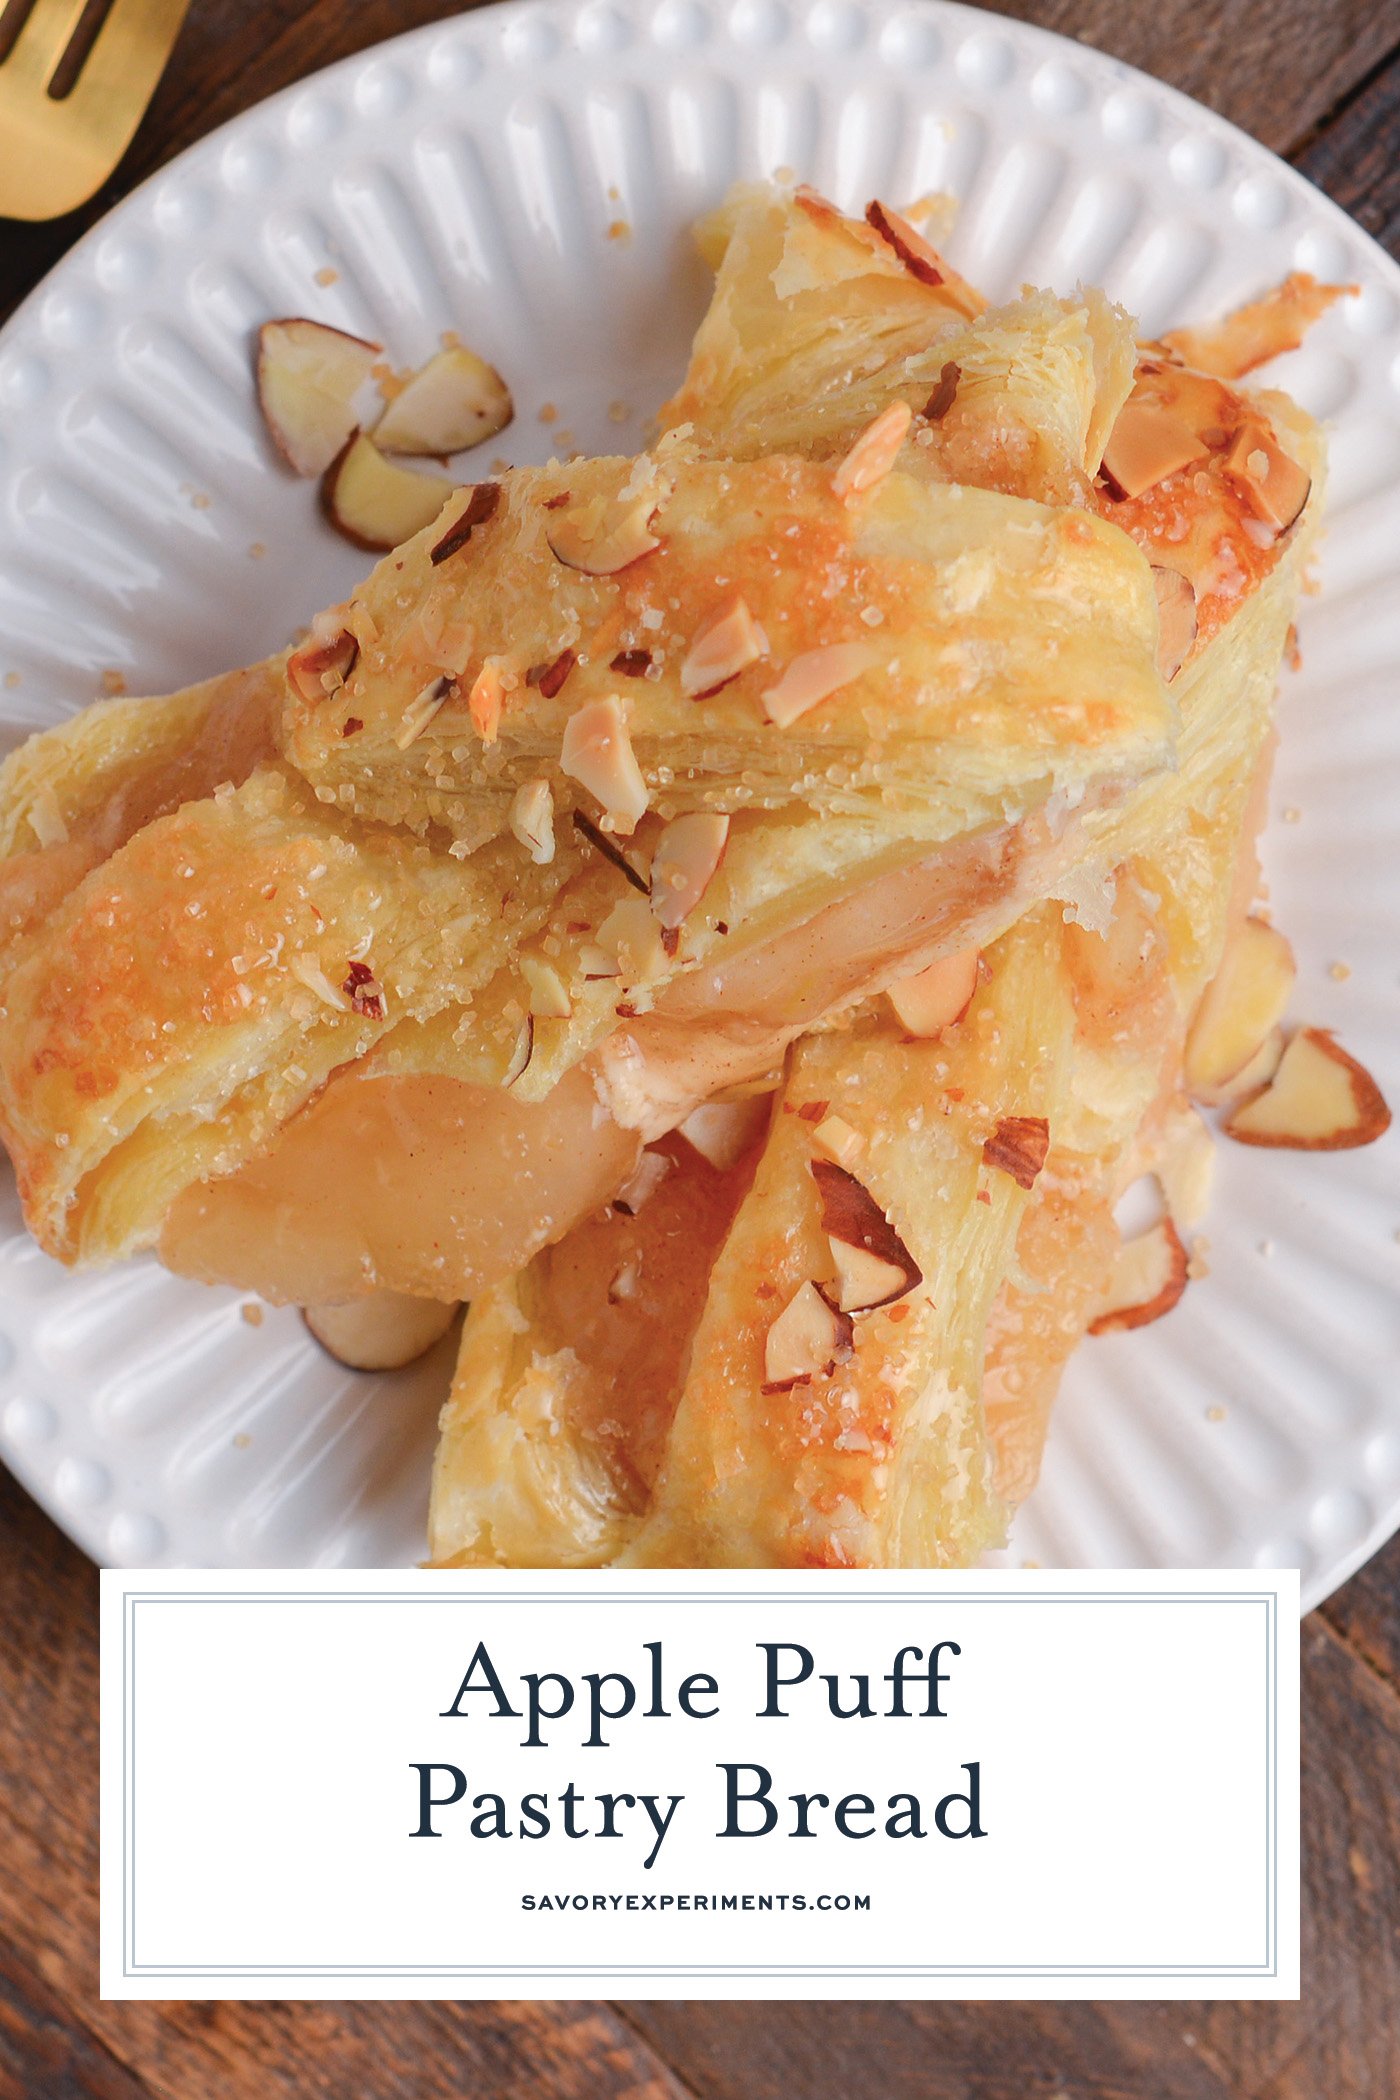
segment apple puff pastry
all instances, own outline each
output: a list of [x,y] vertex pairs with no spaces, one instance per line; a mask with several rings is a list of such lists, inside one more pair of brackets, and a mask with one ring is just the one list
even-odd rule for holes
[[[1252,844],[1270,745],[1272,692],[1318,514],[1319,434],[1287,400],[1239,381],[1334,296],[1302,279],[1223,326],[1149,342],[1098,292],[987,304],[904,217],[878,202],[856,220],[802,188],[739,190],[701,232],[717,281],[685,375],[647,452],[500,473],[462,489],[279,657],[180,695],[97,708],[22,748],[0,770],[0,1124],[35,1236],[64,1261],[104,1261],[153,1246],[174,1270],[317,1308],[314,1332],[349,1332],[325,1312],[377,1292],[470,1307],[431,1490],[434,1558],[492,1564],[961,1564],[993,1545],[1034,1478],[1059,1371],[1086,1328],[1137,1316],[1129,1279],[1165,1266],[1157,1297],[1181,1288],[1204,1154],[1190,1093],[1222,1058],[1209,989],[1257,955]],[[1114,1204],[1146,1172],[1168,1205],[1150,1249],[1120,1248]]]

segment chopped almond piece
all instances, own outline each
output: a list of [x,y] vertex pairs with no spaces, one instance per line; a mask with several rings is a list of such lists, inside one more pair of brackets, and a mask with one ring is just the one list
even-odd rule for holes
[[322,474],[343,449],[357,427],[356,397],[369,378],[381,347],[305,317],[267,321],[258,332],[257,394],[266,425],[279,451],[296,473],[308,477]]
[[1300,1030],[1288,1043],[1271,1083],[1232,1113],[1223,1126],[1229,1135],[1247,1144],[1307,1150],[1347,1149],[1371,1143],[1388,1129],[1392,1116],[1371,1074],[1335,1042],[1330,1032],[1310,1027]]
[[529,991],[529,1011],[534,1018],[569,1019],[573,1010],[567,988],[560,974],[551,962],[540,956],[525,954],[520,957],[520,967]]
[[527,1013],[519,1031],[500,1083],[503,1090],[508,1090],[518,1081],[531,1061],[534,1047],[534,1017]]
[[1224,469],[1258,518],[1281,532],[1293,524],[1305,506],[1312,488],[1308,473],[1275,443],[1270,433],[1259,423],[1250,422],[1241,427],[1224,462]]
[[322,509],[335,528],[355,545],[370,551],[385,551],[401,544],[433,522],[452,490],[449,482],[404,468],[388,460],[366,436],[356,432],[328,470],[321,486]]
[[650,528],[657,501],[655,493],[649,493],[623,507],[616,506],[595,518],[592,505],[578,513],[565,509],[547,528],[546,539],[552,553],[566,566],[586,574],[602,576],[616,574],[657,549],[662,542]]
[[669,961],[664,932],[652,913],[647,898],[629,895],[614,906],[598,929],[598,946],[604,957],[610,957],[616,966],[614,972],[601,974],[619,974],[630,984],[648,984],[664,974]]
[[1281,1062],[1286,1040],[1283,1026],[1275,1026],[1240,1070],[1216,1088],[1202,1088],[1196,1097],[1206,1107],[1222,1106],[1256,1093],[1273,1079]]
[[337,1011],[350,1011],[350,1002],[342,990],[334,985],[314,956],[304,953],[296,953],[289,958],[288,967],[291,973],[328,1006]]
[[802,1284],[767,1333],[764,1354],[765,1392],[777,1392],[831,1371],[837,1363],[847,1361],[853,1353],[853,1331],[850,1317],[832,1305],[812,1282]]
[[1003,1117],[983,1146],[983,1160],[986,1165],[1007,1173],[1022,1189],[1030,1190],[1043,1167],[1049,1150],[1049,1128],[1046,1118],[1030,1117]]
[[1197,595],[1189,579],[1177,571],[1153,564],[1151,571],[1159,611],[1158,667],[1164,681],[1170,683],[1177,675],[1195,644],[1198,631]]
[[700,902],[723,859],[730,826],[728,815],[694,811],[671,820],[658,843],[651,865],[651,907],[662,927],[678,928]]
[[555,847],[553,793],[549,782],[543,778],[522,783],[513,798],[509,822],[512,834],[527,851],[535,865],[547,865],[553,862]]
[[458,552],[467,544],[476,528],[488,522],[499,510],[502,494],[500,484],[487,480],[471,488],[465,507],[430,551],[430,561],[436,567]]
[[883,1211],[865,1186],[845,1168],[827,1160],[811,1160],[810,1167],[822,1199],[822,1223],[837,1271],[837,1306],[848,1313],[872,1310],[902,1298],[924,1281],[921,1269]]
[[812,1133],[812,1142],[835,1163],[849,1170],[865,1149],[865,1140],[851,1125],[838,1115],[827,1115],[817,1124]]
[[892,985],[886,993],[895,1014],[908,1033],[919,1038],[931,1038],[964,1017],[977,985],[981,952],[974,947],[940,958],[919,972]]
[[857,643],[834,643],[809,650],[792,659],[773,686],[760,695],[767,717],[778,726],[787,726],[835,692],[869,671],[875,658],[868,645]]
[[440,712],[452,690],[452,681],[445,676],[440,676],[423,689],[405,709],[394,740],[401,751],[406,750],[417,740]]
[[536,666],[526,674],[526,684],[535,688],[546,698],[554,698],[565,683],[576,663],[576,651],[566,647],[549,663]]
[[497,371],[467,347],[458,345],[440,351],[410,377],[388,405],[374,430],[375,442],[384,453],[443,457],[471,448],[497,434],[511,421],[514,409],[510,393]]
[[489,657],[483,664],[469,692],[468,705],[471,718],[484,744],[489,745],[496,741],[503,709],[504,691],[499,666]]
[[1189,1093],[1209,1103],[1220,1099],[1256,1056],[1281,1020],[1293,990],[1296,972],[1291,946],[1279,930],[1257,917],[1249,917],[1236,926],[1228,938],[1218,971],[1203,996],[1188,1033],[1183,1070]]
[[616,695],[585,704],[570,717],[564,728],[560,762],[562,770],[597,798],[616,832],[630,833],[648,806],[649,793],[635,757],[621,700]]
[[448,1331],[459,1307],[390,1291],[378,1291],[346,1303],[306,1308],[303,1316],[308,1330],[327,1352],[348,1368],[365,1371],[385,1371],[405,1367],[427,1352]]
[[349,676],[359,655],[359,645],[355,635],[342,628],[328,639],[318,640],[315,635],[293,653],[287,661],[287,673],[289,680],[300,697],[315,704],[340,687]]
[[678,1126],[680,1134],[718,1171],[727,1171],[738,1163],[766,1129],[771,1117],[771,1097],[765,1094],[727,1103],[709,1102],[696,1109]]
[[833,493],[847,504],[867,493],[889,474],[894,465],[911,425],[912,411],[907,403],[901,400],[893,403],[878,415],[856,439],[831,478]]
[[734,593],[696,635],[680,667],[681,689],[695,699],[709,698],[748,667],[768,654],[768,640],[741,594]]
[[919,281],[933,288],[945,282],[945,268],[936,251],[907,219],[878,200],[872,200],[865,211],[867,222],[893,250],[907,271]]
[[574,809],[571,820],[575,829],[622,874],[629,884],[644,896],[650,896],[650,884],[646,875],[599,827],[584,811]]
[[960,366],[955,361],[948,361],[942,366],[938,383],[930,394],[922,412],[924,419],[929,422],[941,422],[954,405],[962,375]]
[[1188,1255],[1173,1222],[1168,1218],[1120,1245],[1099,1311],[1089,1324],[1088,1332],[1095,1335],[1116,1330],[1126,1330],[1148,1325],[1171,1310],[1182,1298],[1188,1278]]
[[1130,399],[1118,415],[1103,455],[1102,467],[1115,489],[1124,499],[1138,497],[1173,473],[1207,455],[1207,447],[1194,430],[1173,411],[1144,401]]

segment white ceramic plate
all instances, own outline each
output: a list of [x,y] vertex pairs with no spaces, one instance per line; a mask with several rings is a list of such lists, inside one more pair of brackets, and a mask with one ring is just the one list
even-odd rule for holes
[[[679,371],[707,289],[685,229],[734,179],[791,167],[848,205],[947,189],[963,200],[951,249],[968,275],[999,296],[1025,281],[1102,283],[1151,329],[1220,311],[1298,267],[1362,285],[1278,377],[1335,427],[1323,597],[1306,609],[1302,674],[1288,678],[1269,869],[1279,916],[1300,951],[1299,1012],[1334,1026],[1400,1101],[1400,724],[1391,671],[1400,649],[1400,273],[1343,215],[1256,144],[1180,96],[1080,46],[956,5],[873,6],[840,0],[595,0],[492,8],[400,39],[281,94],[204,141],[131,197],[69,255],[0,336],[0,706],[10,742],[89,700],[105,671],[159,692],[274,648],[365,567],[316,520],[313,491],[276,467],[253,405],[249,336],[269,314],[309,312],[421,360],[454,327],[509,375],[519,416],[490,452],[528,463],[560,448],[629,449]],[[1167,1323],[1081,1350],[1056,1413],[1042,1484],[1017,1524],[1011,1557],[1061,1565],[1300,1565],[1306,1601],[1319,1600],[1400,1522],[1400,1136],[1365,1152],[1317,1157],[1222,1150],[1209,1271]],[[433,1420],[452,1346],[396,1379],[343,1374],[309,1343],[292,1311],[247,1322],[236,1295],[174,1282],[151,1262],[71,1277],[32,1247],[10,1187],[0,1197],[0,1450],[23,1480],[94,1558],[119,1564],[398,1564],[420,1557]]]

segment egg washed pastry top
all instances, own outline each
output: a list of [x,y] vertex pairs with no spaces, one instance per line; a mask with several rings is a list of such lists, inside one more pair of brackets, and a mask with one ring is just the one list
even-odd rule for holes
[[[342,614],[358,648],[342,685],[305,697],[289,676],[281,740],[288,759],[339,807],[421,829],[434,822],[473,844],[488,825],[503,830],[515,790],[542,776],[560,808],[579,804],[626,831],[639,813],[567,771],[566,727],[589,703],[617,699],[650,806],[662,812],[799,805],[827,814],[891,812],[935,840],[1026,813],[1058,790],[1071,794],[1166,763],[1176,724],[1152,657],[1153,595],[1146,564],[1123,535],[1092,517],[896,471],[844,501],[829,467],[786,457],[734,463],[696,459],[678,442],[641,461],[598,460],[517,472],[491,485],[490,510],[451,554],[434,561],[461,516],[483,509],[481,486],[379,566]],[[585,571],[623,536],[644,548],[613,575]],[[795,666],[817,697],[785,719]]]
[[[216,721],[242,691],[241,748],[193,735],[209,694],[105,708],[24,748],[0,775],[17,889],[42,874],[54,915],[37,927],[11,912],[9,997],[0,1051],[0,1113],[35,1231],[60,1256],[100,1260],[163,1240],[175,1265],[282,1296],[387,1285],[458,1295],[532,1250],[527,1236],[431,1270],[420,1246],[359,1244],[322,1270],[313,1250],[335,1232],[333,1178],[278,1176],[272,1159],[299,1113],[363,1075],[519,1086],[521,1110],[596,1049],[596,1077],[619,1123],[652,1136],[715,1086],[771,1062],[793,1031],[942,947],[991,936],[1045,882],[1072,872],[1083,812],[1169,755],[1174,713],[1154,668],[1150,583],[1141,557],[1110,527],[975,489],[928,488],[898,471],[848,505],[824,468],[774,461],[728,469],[676,456],[659,524],[673,528],[628,578],[594,578],[557,560],[545,538],[564,470],[520,475],[491,518],[438,564],[430,556],[462,509],[380,566],[354,619],[363,662],[301,694],[278,659],[224,689]],[[457,687],[416,709],[424,677],[529,572],[545,611],[520,596],[514,663],[613,622],[606,674],[663,806],[741,804],[713,894],[669,945],[622,873],[558,824],[544,864],[499,830],[514,776],[546,777],[564,812],[577,785],[559,764],[570,713],[601,688],[591,651],[553,693],[522,670],[488,742]],[[840,608],[809,575],[786,583],[784,521],[836,555],[857,633],[855,677],[793,724],[766,720],[763,658],[708,699],[686,693],[668,625],[686,592],[713,602],[720,549],[773,629],[819,657]],[[266,1158],[277,1195],[262,1214],[227,1183],[240,1231],[220,1235],[214,1187]],[[646,625],[648,567],[676,583],[661,608],[660,664],[618,666]],[[563,984],[567,1013],[535,1014],[521,963],[531,941]],[[400,1127],[386,1103],[377,1125],[360,1101],[345,1115],[391,1177]],[[125,826],[93,813],[91,779],[139,780]],[[575,1210],[526,1177],[522,1197],[547,1233],[568,1228]],[[567,478],[621,487],[640,470],[605,461]],[[203,770],[172,750],[169,724],[188,720]],[[466,834],[499,840],[479,853],[439,832],[460,809]],[[622,1147],[572,1203],[603,1200]],[[504,557],[518,509],[534,566]],[[618,1025],[621,1008],[658,1010],[650,1032]],[[174,1230],[165,1227],[183,1192],[208,1183]],[[868,651],[912,669],[875,678]],[[525,1071],[514,1053],[527,1020],[535,1036]],[[837,819],[811,813],[823,798],[848,806]],[[288,1266],[264,1265],[275,1241]]]
[[[530,1171],[471,1194],[485,1218],[515,1207],[553,1237],[618,1184],[636,1147],[600,1141],[596,1180],[557,1200],[560,1142],[544,1111],[574,1070],[623,1129],[653,1137],[715,1086],[763,1067],[795,1031],[939,951],[993,937],[1039,890],[1072,884],[1086,852],[1108,853],[1132,781],[1165,778],[1175,715],[1152,666],[1156,638],[1144,562],[1112,522],[1036,507],[1032,497],[1084,485],[1122,380],[1123,323],[1101,302],[1025,301],[1012,326],[963,295],[939,303],[938,325],[984,331],[965,356],[1003,357],[1004,389],[969,387],[957,416],[925,414],[889,474],[846,501],[830,463],[705,461],[679,434],[652,459],[522,472],[494,500],[460,497],[317,631],[331,664],[316,676],[278,660],[248,676],[245,732],[224,776],[207,769],[186,806],[159,728],[189,701],[133,703],[92,733],[56,731],[10,761],[3,778],[17,888],[42,877],[63,915],[41,930],[13,913],[11,992],[0,1050],[0,1111],[36,1229],[56,1253],[102,1259],[162,1239],[174,1264],[292,1297],[385,1283],[453,1297],[533,1252],[527,1232],[446,1263],[411,1232],[379,1245],[376,1218],[322,1270],[309,1257],[334,1241],[345,1205],[326,1166],[349,1129],[386,1183],[420,1189],[449,1129],[464,1156],[491,1094],[504,1157],[529,1155]],[[519,787],[544,781],[560,814],[591,812],[650,858],[661,812],[737,811],[712,891],[669,944],[628,876],[557,823],[544,863],[501,830]],[[642,776],[646,814],[614,808],[562,763],[569,721],[598,701],[614,707]],[[88,740],[131,748],[104,761],[130,774],[155,821],[110,830],[84,802]],[[738,593],[763,645],[719,690],[698,685],[692,655]],[[831,655],[852,675],[791,721],[770,721],[771,694],[794,664]],[[970,462],[1020,462],[986,489],[949,483],[943,421]],[[824,394],[814,397],[809,445],[820,452],[832,426]],[[562,982],[563,1000],[536,997],[528,961]],[[589,573],[628,547],[657,540],[610,575]],[[788,576],[787,546],[830,560]],[[792,204],[831,247],[833,219]],[[444,1086],[458,1105],[435,1124]]]
[[[1092,1313],[1115,1242],[1112,1201],[1144,1166],[1156,1169],[1182,1222],[1195,1221],[1204,1131],[1179,1094],[1184,1027],[1218,960],[1229,914],[1246,903],[1274,677],[1316,513],[1317,433],[1280,397],[1244,397],[1164,351],[1130,359],[1117,404],[1134,412],[1092,442],[1137,435],[1177,447],[1132,491],[1066,472],[1066,448],[1011,412],[992,434],[970,414],[925,450],[924,472],[957,447],[965,470],[1036,495],[1058,486],[1124,522],[1155,563],[1166,614],[1180,578],[1191,618],[1169,642],[1184,720],[1180,767],[1089,818],[1104,858],[1069,895],[1083,926],[1037,911],[991,949],[968,1019],[924,1044],[872,1023],[797,1045],[758,1151],[718,1176],[683,1143],[650,1156],[670,1171],[643,1201],[586,1224],[471,1309],[434,1473],[432,1552],[452,1563],[905,1564],[973,1560],[1033,1483],[1058,1373]],[[828,386],[820,443],[846,439],[850,361],[839,320],[871,250],[863,229],[764,192],[730,208],[719,286],[675,414],[696,418],[718,444],[781,412],[789,358],[803,363],[802,389]],[[822,1328],[837,1289],[813,1169],[843,1159],[917,1258],[917,1281],[895,1301],[817,1335],[830,1360],[775,1388],[764,1353],[774,1322],[804,1311]],[[1263,430],[1304,466],[1299,511],[1281,518],[1239,472],[1238,433]],[[999,1131],[1044,1134],[1027,1175]],[[1049,317],[1043,298],[1011,313],[1011,331]],[[826,256],[835,321],[820,327],[821,257]],[[976,405],[958,372],[941,416]],[[697,1220],[682,1261],[675,1251],[677,1208]],[[981,317],[962,341],[996,326],[1007,341],[1008,317]],[[792,234],[802,256],[800,294],[792,286]],[[1248,472],[1268,480],[1268,456],[1250,457]],[[1087,412],[1077,440],[1090,458]],[[1113,457],[1137,481],[1121,443]]]

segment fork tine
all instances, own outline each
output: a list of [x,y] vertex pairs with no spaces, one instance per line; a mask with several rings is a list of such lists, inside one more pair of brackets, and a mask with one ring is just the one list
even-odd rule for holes
[[[113,136],[118,125],[126,124],[125,138],[129,140],[159,81],[191,0],[112,0],[111,8],[92,45],[67,102],[84,121]],[[136,113],[127,122],[133,104]],[[83,0],[76,0],[79,14]]]
[[45,91],[67,47],[84,9],[85,0],[36,0],[5,64],[6,72],[39,93]]
[[0,67],[0,214],[28,220],[50,219],[87,201],[111,173],[127,149],[154,92],[188,8],[190,0],[114,0],[71,90],[61,101],[45,91],[83,13],[84,0],[37,0],[9,58]]

